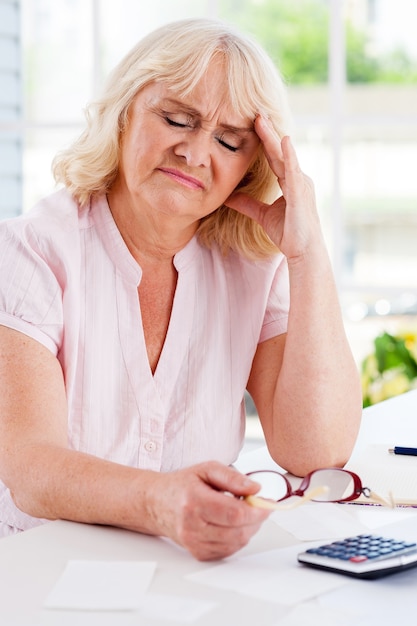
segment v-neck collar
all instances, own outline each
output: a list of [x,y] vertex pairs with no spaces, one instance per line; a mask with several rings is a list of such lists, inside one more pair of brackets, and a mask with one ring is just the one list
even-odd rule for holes
[[[147,394],[156,392],[161,402],[161,411],[165,411],[167,407],[163,408],[171,396],[183,361],[188,350],[194,315],[198,258],[201,248],[195,235],[174,257],[173,262],[178,274],[178,278],[168,330],[155,372],[152,374],[147,354],[141,319],[141,313],[137,288],[142,277],[142,269],[130,252],[115,222],[104,194],[92,202],[93,220],[104,246],[116,269],[116,299],[119,310],[129,311],[129,321],[125,328],[119,328],[119,336],[130,381],[137,397],[138,406],[147,406]],[[127,288],[126,282],[130,284],[131,288]]]
[[[115,265],[126,279],[139,285],[142,273],[142,269],[129,250],[117,226],[112,214],[105,195],[102,195],[92,201],[93,217],[94,221],[107,252]],[[194,257],[198,252],[200,248],[196,235],[173,257],[173,263],[177,271],[179,272],[192,262]]]

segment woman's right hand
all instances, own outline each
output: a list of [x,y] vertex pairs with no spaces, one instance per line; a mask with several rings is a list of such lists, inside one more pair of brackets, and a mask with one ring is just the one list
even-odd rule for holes
[[199,464],[189,468],[166,474],[155,474],[152,486],[148,483],[146,495],[137,500],[139,507],[146,506],[146,516],[157,534],[169,537],[189,551],[194,557],[201,561],[220,559],[231,555],[246,545],[270,513],[264,509],[254,508],[239,497],[257,493],[259,485],[234,469],[214,461]]

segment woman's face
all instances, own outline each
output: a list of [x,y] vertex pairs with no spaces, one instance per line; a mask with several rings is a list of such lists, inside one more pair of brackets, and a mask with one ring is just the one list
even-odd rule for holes
[[152,83],[139,92],[129,109],[129,122],[122,138],[119,173],[112,191],[121,192],[124,202],[128,201],[135,211],[147,210],[168,216],[181,218],[192,224],[218,208],[240,182],[257,153],[260,141],[254,129],[254,120],[243,118],[231,109],[226,96],[224,69],[221,64],[215,62],[190,95],[182,97],[163,83]]

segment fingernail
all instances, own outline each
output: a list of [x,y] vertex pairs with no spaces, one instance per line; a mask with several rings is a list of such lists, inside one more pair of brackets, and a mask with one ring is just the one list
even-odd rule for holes
[[265,114],[261,113],[259,113],[258,117],[259,121],[263,127],[266,127],[271,126],[271,121],[269,117]]

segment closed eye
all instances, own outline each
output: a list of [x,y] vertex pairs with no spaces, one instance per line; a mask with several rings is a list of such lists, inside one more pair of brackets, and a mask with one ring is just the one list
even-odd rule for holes
[[237,152],[239,149],[238,147],[230,145],[231,144],[226,143],[223,139],[219,138],[217,138],[217,140],[220,145],[233,152]]
[[190,126],[188,123],[184,123],[176,121],[171,118],[168,117],[168,116],[164,116],[166,121],[170,126],[182,128],[188,127]]
[[[185,121],[178,121],[167,115],[164,115],[164,119],[170,126],[178,128],[194,128],[193,124],[184,120]],[[240,148],[225,141],[223,135],[216,137],[216,141],[223,147],[228,150],[232,152],[237,152]]]

